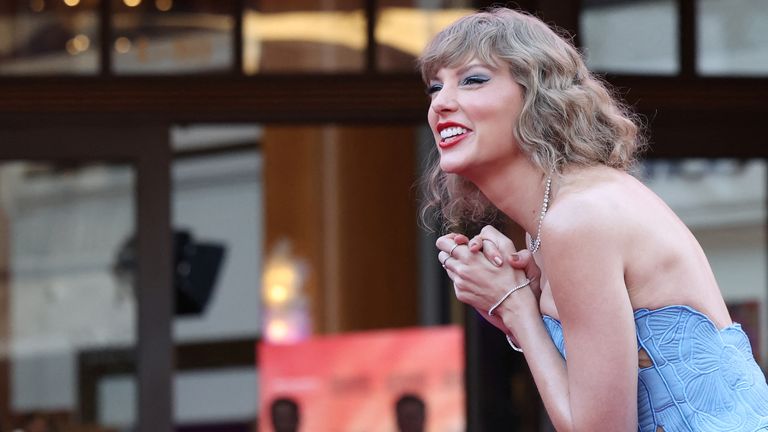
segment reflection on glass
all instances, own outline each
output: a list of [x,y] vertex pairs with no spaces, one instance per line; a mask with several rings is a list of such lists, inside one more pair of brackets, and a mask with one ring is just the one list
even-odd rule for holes
[[468,0],[443,0],[428,2],[428,8],[423,1],[413,1],[383,0],[378,3],[377,19],[375,32],[377,64],[379,70],[386,71],[413,72],[415,68],[415,61],[430,39],[438,32],[462,16],[473,13],[472,2]]
[[725,2],[718,0],[698,0],[697,9],[698,71],[704,75],[768,75],[768,4],[763,0],[733,0]]
[[597,0],[584,0],[580,20],[581,37],[589,68],[594,71],[633,74],[674,74],[679,71],[678,18],[677,2],[672,0],[645,0],[631,1]]
[[233,47],[233,0],[210,1],[206,2],[177,0],[111,0],[114,13],[112,42],[114,74],[181,74],[223,72],[232,70],[234,64]]
[[281,0],[249,0],[244,11],[243,31],[244,35],[243,51],[244,73],[251,74],[277,72],[349,72],[361,71],[364,67],[366,42],[366,22],[362,0],[353,0],[342,2],[288,2]]
[[[173,164],[172,183],[173,226],[177,241],[177,268],[189,269],[176,275],[176,316],[174,320],[174,340],[176,345],[217,343],[224,344],[246,340],[253,346],[260,333],[260,290],[264,216],[263,203],[262,160],[259,144],[263,131],[260,125],[196,125],[174,126],[171,131],[172,144],[177,156]],[[214,429],[221,424],[251,424],[257,416],[256,364],[219,364],[217,368],[177,371],[174,394],[175,424]],[[186,282],[179,281],[187,275]],[[178,358],[180,364],[186,359]]]
[[[0,256],[0,355],[9,365],[8,403],[13,431],[23,427],[31,419],[50,425],[51,430],[81,430],[84,424],[116,428],[131,428],[135,420],[135,399],[127,399],[116,405],[104,405],[103,392],[99,391],[109,370],[131,370],[134,366],[133,349],[136,343],[136,301],[130,272],[115,272],[119,251],[134,232],[134,173],[129,167],[99,164],[88,166],[65,164],[7,162],[0,164],[0,246]],[[119,413],[120,422],[103,419],[103,412]]]
[[72,74],[97,74],[99,65],[98,20],[98,0],[83,1],[7,0],[0,3],[0,74],[11,75]]
[[664,199],[690,229],[701,244],[708,258],[734,321],[740,322],[750,337],[755,353],[764,366],[768,350],[768,323],[766,312],[768,278],[766,268],[768,257],[766,250],[766,182],[768,170],[765,160],[753,160],[743,161],[720,159],[714,160],[685,159],[672,161],[659,160],[646,162],[644,169],[645,183]]

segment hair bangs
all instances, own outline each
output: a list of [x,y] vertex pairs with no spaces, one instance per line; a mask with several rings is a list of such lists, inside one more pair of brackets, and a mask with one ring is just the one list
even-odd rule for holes
[[440,69],[447,67],[457,67],[476,59],[492,67],[497,67],[499,63],[496,53],[500,51],[496,47],[498,39],[498,33],[492,22],[483,13],[462,17],[454,24],[438,33],[426,47],[418,62],[423,81],[427,82],[434,77]]

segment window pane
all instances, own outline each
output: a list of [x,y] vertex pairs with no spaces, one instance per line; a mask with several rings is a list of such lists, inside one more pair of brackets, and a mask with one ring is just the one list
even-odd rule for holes
[[355,72],[365,69],[366,21],[362,0],[349,0],[329,2],[301,1],[289,2],[281,0],[248,0],[244,14],[244,38],[243,51],[244,73],[251,74],[277,72]]
[[[174,328],[177,341],[210,341],[219,339],[256,338],[259,333],[259,290],[263,215],[261,167],[262,161],[258,146],[261,128],[244,126],[228,125],[229,131],[241,130],[240,134],[226,134],[222,126],[191,126],[173,128],[174,148],[191,148],[179,154],[173,166],[173,225],[176,236],[187,235],[185,239],[198,253],[207,252],[206,256],[189,256],[190,290],[208,295],[195,296],[196,299],[208,299],[197,305],[178,304]],[[195,134],[210,144],[193,151],[189,143]],[[218,136],[214,133],[218,130],[223,132]],[[181,131],[185,131],[183,141]]]
[[712,160],[685,159],[672,161],[661,160],[645,162],[645,182],[652,189],[675,211],[691,230],[704,249],[734,321],[741,323],[751,340],[753,349],[761,364],[766,365],[768,328],[766,324],[766,302],[768,298],[768,279],[766,268],[768,257],[766,250],[766,178],[767,169],[765,160],[751,160],[743,161],[720,159]]
[[590,69],[594,71],[633,74],[676,74],[679,70],[678,23],[678,13],[676,0],[640,0],[636,1],[616,0],[583,0],[584,5],[580,18],[580,29],[583,46]]
[[379,6],[375,31],[377,64],[378,69],[384,71],[413,72],[416,66],[415,61],[431,38],[438,32],[460,17],[473,13],[471,0],[440,0],[427,2],[418,0],[383,0],[378,2]]
[[[29,421],[48,424],[43,430],[82,430],[84,424],[129,430],[135,424],[136,398],[124,398],[113,404],[109,404],[112,388],[104,386],[111,374],[135,370],[136,318],[137,307],[133,283],[133,260],[121,252],[129,245],[135,229],[135,174],[129,166],[98,164],[80,167],[69,164],[6,162],[0,164],[0,250],[9,252],[0,256],[0,342],[0,363],[8,363],[9,380],[8,397],[0,394],[0,402],[10,408],[13,430],[33,430]],[[128,374],[125,381],[135,384],[135,376]]]
[[68,0],[64,1],[26,0],[0,1],[0,74],[12,75],[71,74],[96,74],[99,68],[98,1]]
[[179,74],[219,72],[232,70],[234,61],[233,50],[234,11],[233,0],[209,1],[151,0],[111,0],[113,7],[113,69],[116,74]]
[[768,4],[763,0],[732,0],[725,2],[721,0],[699,0],[697,6],[698,72],[704,75],[768,75],[768,14]]
[[[252,353],[261,328],[260,291],[264,215],[263,202],[262,159],[259,144],[262,134],[262,126],[229,124],[215,125],[196,124],[172,127],[171,132],[172,143],[176,156],[173,164],[172,183],[173,222],[177,251],[190,250],[194,252],[177,254],[176,269],[188,269],[186,273],[176,272],[176,316],[174,320],[174,341],[179,350],[174,388],[174,423],[192,430],[252,431],[257,414],[257,369],[252,358],[244,360],[233,355],[233,346],[247,346]],[[195,359],[187,358],[183,347],[191,344],[206,346],[213,352],[229,351],[229,355],[213,356],[206,368],[185,369],[184,365]]]

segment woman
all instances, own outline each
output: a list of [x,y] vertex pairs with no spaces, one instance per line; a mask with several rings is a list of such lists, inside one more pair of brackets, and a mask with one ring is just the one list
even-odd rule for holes
[[450,227],[491,220],[498,211],[529,232],[527,249],[516,253],[513,243],[489,225],[471,240],[462,234],[450,233],[437,240],[438,257],[454,283],[457,299],[473,307],[506,334],[511,344],[523,352],[551,420],[558,431],[768,431],[768,387],[752,355],[748,339],[737,323],[733,325],[703,250],[688,229],[656,195],[627,173],[642,142],[632,116],[610,96],[604,85],[589,73],[576,49],[535,17],[503,8],[464,17],[437,35],[419,60],[431,100],[428,118],[440,156],[428,179],[430,198],[424,210],[438,212]]

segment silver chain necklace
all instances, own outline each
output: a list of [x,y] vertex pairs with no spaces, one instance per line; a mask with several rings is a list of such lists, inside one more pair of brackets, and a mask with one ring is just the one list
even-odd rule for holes
[[552,173],[547,178],[546,183],[542,207],[539,218],[538,223],[536,237],[530,241],[529,248],[532,255],[537,252],[541,244],[541,229],[543,220],[546,214],[548,208],[548,204],[550,196]]

